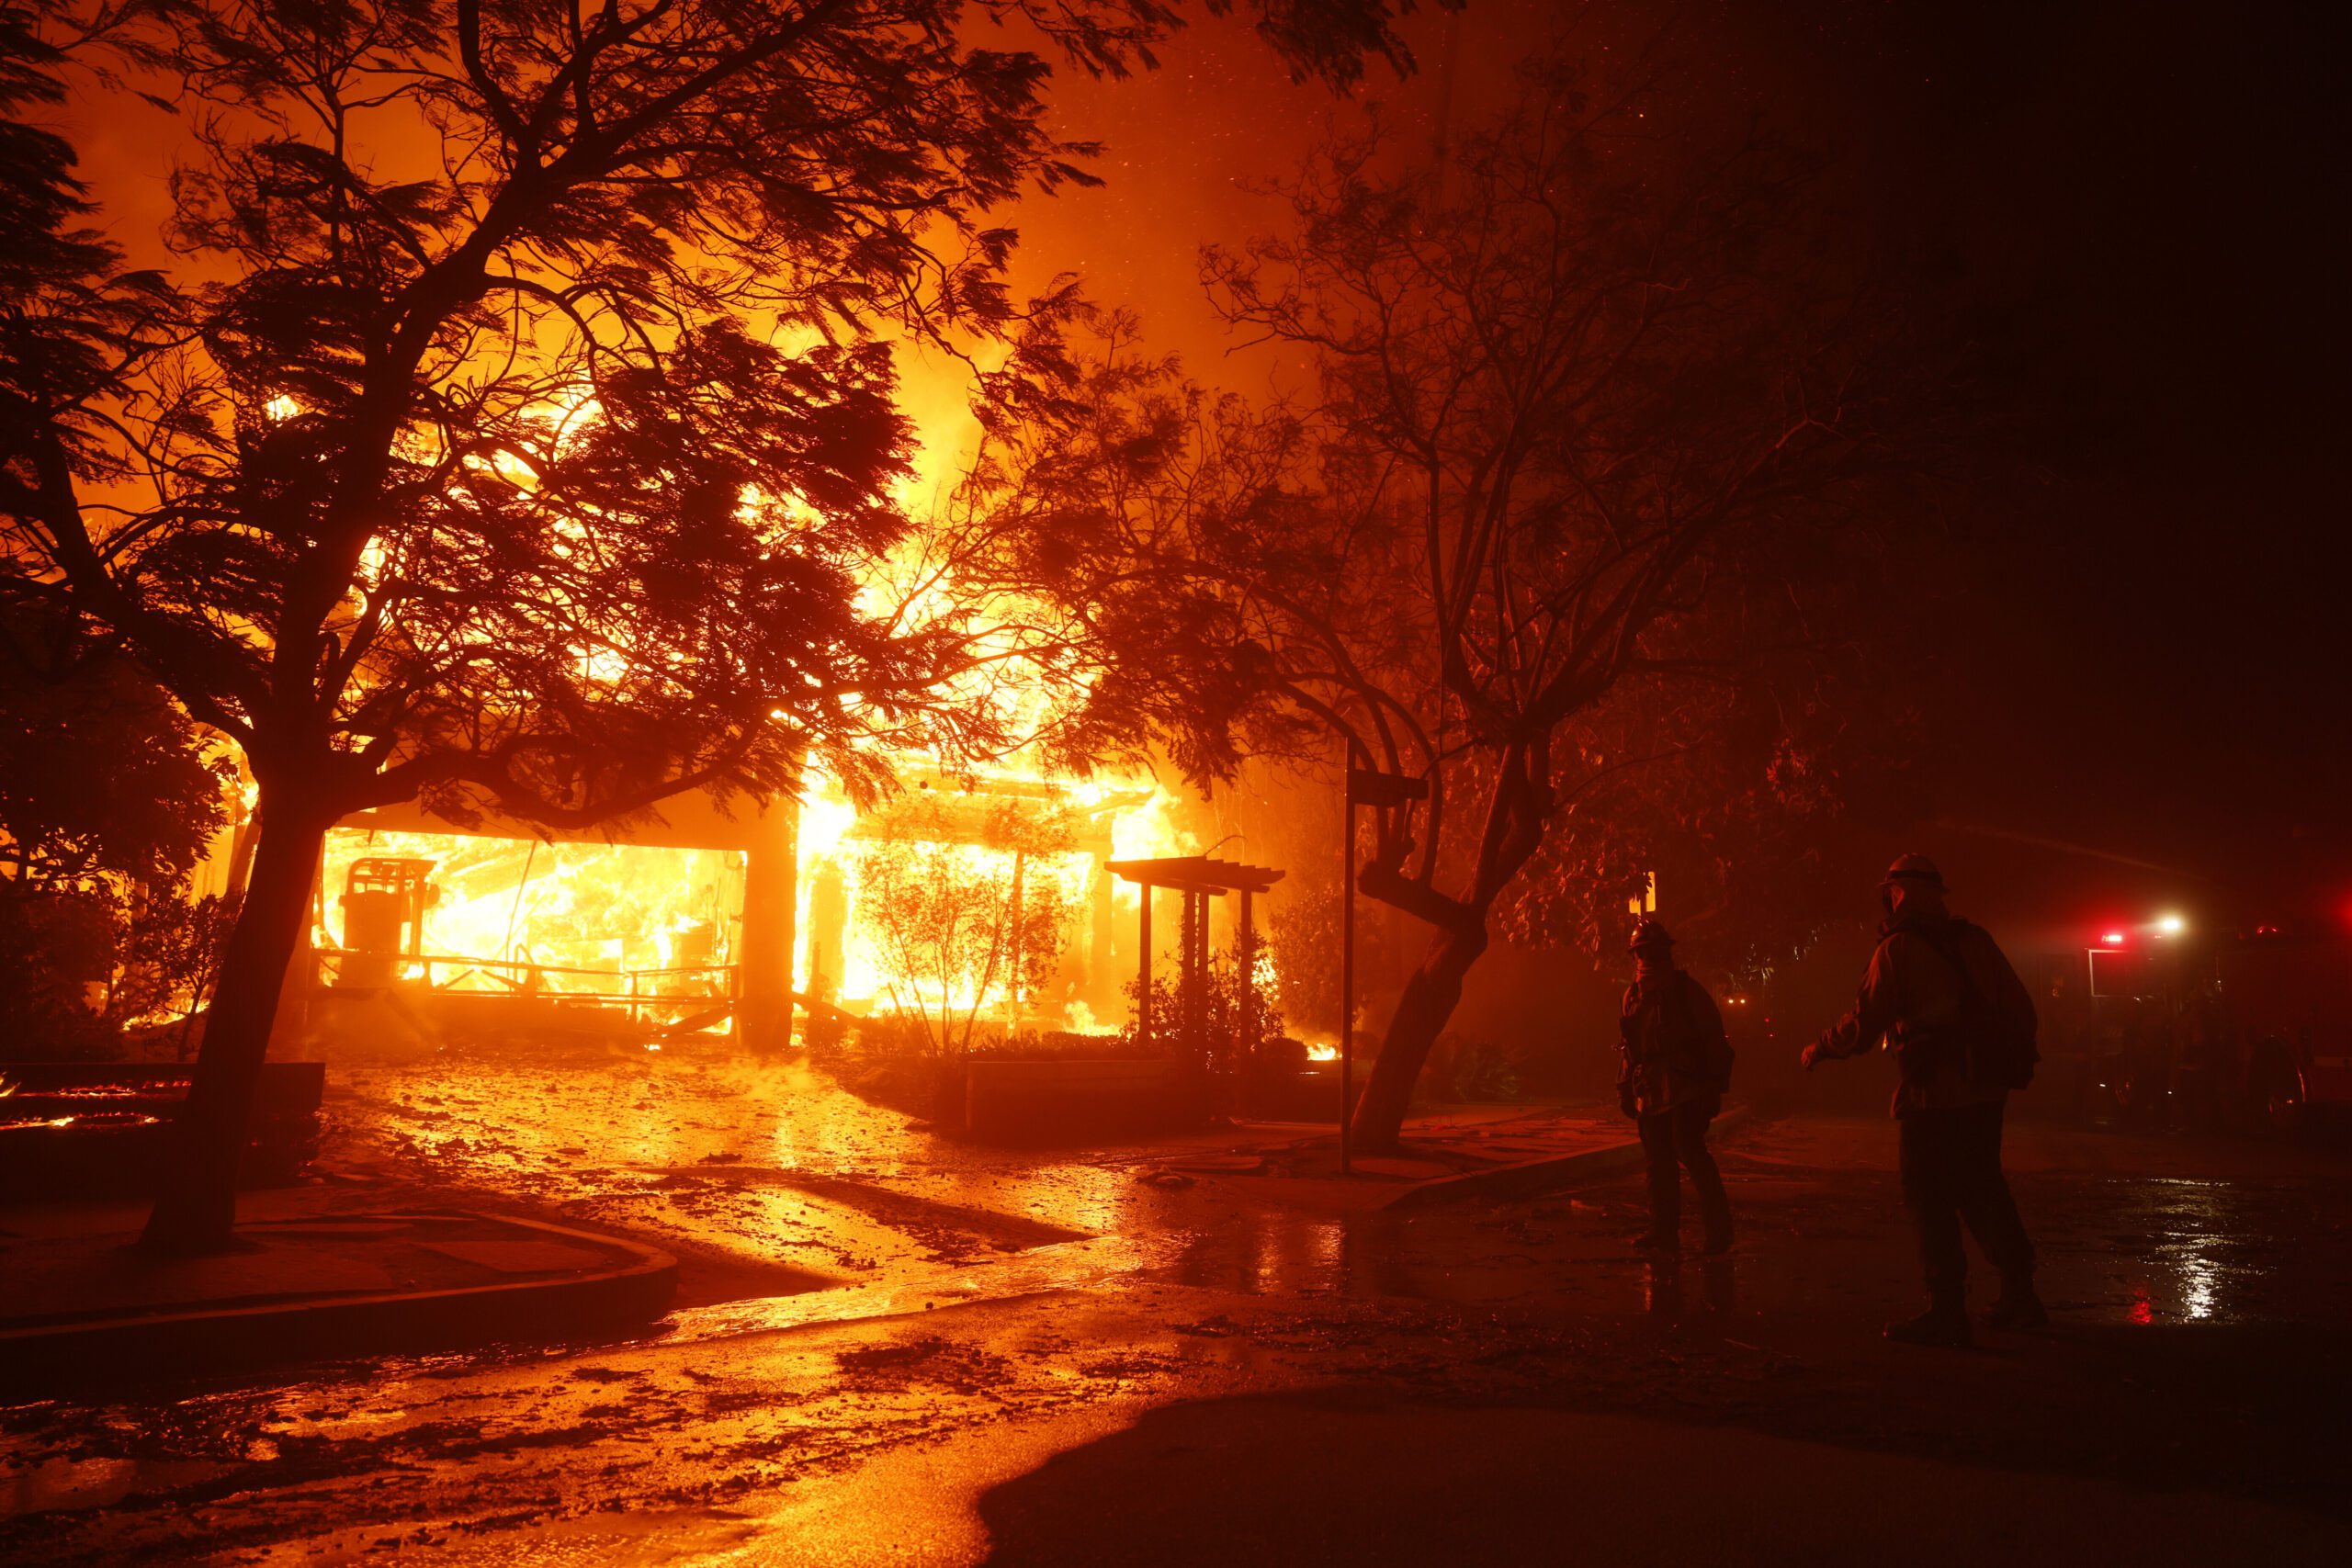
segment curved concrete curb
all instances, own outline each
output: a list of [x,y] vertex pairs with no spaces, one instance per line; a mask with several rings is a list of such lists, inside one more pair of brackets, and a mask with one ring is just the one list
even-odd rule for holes
[[[1546,1156],[1425,1181],[1400,1189],[1394,1198],[1378,1206],[1386,1210],[1418,1208],[1464,1200],[1524,1196],[1611,1176],[1643,1166],[1644,1156],[1638,1139],[1556,1156]],[[1747,1122],[1752,1112],[1747,1105],[1734,1105],[1716,1116],[1710,1132],[1718,1135]]]
[[628,1263],[594,1272],[435,1290],[349,1296],[316,1296],[237,1306],[157,1314],[128,1314],[0,1330],[0,1393],[17,1397],[168,1373],[210,1374],[269,1364],[461,1348],[500,1341],[541,1341],[606,1334],[649,1321],[666,1312],[675,1292],[678,1266],[670,1255],[630,1240],[527,1220],[501,1218],[499,1224],[628,1255]]

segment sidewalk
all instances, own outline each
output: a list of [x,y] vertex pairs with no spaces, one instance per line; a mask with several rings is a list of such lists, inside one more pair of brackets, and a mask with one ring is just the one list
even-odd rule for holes
[[[1410,1209],[1467,1199],[1507,1198],[1568,1186],[1640,1167],[1643,1156],[1634,1125],[1611,1108],[1456,1107],[1408,1119],[1401,1155],[1358,1156],[1349,1175],[1341,1175],[1336,1134],[1256,1142],[1226,1153],[1173,1155],[1156,1161],[1148,1180],[1205,1179],[1256,1200],[1333,1213]],[[1717,1135],[1736,1127],[1748,1117],[1747,1107],[1733,1104],[1713,1123]],[[1243,1131],[1262,1134],[1271,1128],[1245,1124]]]
[[464,1211],[346,1212],[286,1201],[246,1206],[237,1252],[185,1259],[150,1258],[134,1250],[139,1212],[124,1205],[80,1205],[0,1211],[0,1394],[20,1396],[114,1377],[193,1370],[208,1373],[260,1364],[450,1348],[503,1340],[553,1340],[614,1332],[658,1316],[669,1306],[678,1270],[670,1256],[633,1242],[520,1219],[496,1218]]

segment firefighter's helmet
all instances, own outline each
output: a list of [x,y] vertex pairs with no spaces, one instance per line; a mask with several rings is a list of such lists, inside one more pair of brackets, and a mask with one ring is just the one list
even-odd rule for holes
[[1662,922],[1655,918],[1644,918],[1635,924],[1628,952],[1637,952],[1645,947],[1671,947],[1676,941]]
[[1888,868],[1882,886],[1893,886],[1905,883],[1923,886],[1941,892],[1945,886],[1943,876],[1934,863],[1925,856],[1915,853],[1906,853],[1897,857]]

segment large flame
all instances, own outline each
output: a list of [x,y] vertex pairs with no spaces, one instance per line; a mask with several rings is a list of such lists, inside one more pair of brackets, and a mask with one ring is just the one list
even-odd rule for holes
[[745,858],[739,852],[341,828],[328,834],[312,941],[324,949],[351,946],[348,915],[340,900],[353,863],[367,857],[427,861],[435,898],[424,912],[419,948],[432,962],[432,983],[461,989],[509,989],[526,965],[539,972],[541,989],[611,993],[631,975],[715,969],[733,962],[739,943]]
[[[1016,985],[1012,976],[907,974],[868,917],[865,859],[873,840],[854,807],[820,780],[810,780],[800,816],[796,974],[806,994],[854,1014],[950,1011],[1025,1028],[1090,1031],[1123,1013],[1138,889],[1103,869],[1109,859],[1192,852],[1193,846],[1173,819],[1166,794],[1148,773],[1059,781],[1035,771],[1009,769],[953,779],[917,776],[912,787],[984,801],[1011,802],[1076,824],[1069,849],[1039,855],[982,842],[949,840],[924,849],[935,869],[1002,897],[1018,886],[1033,899],[1043,884],[1063,914],[1053,972],[1042,985]],[[1124,950],[1125,963],[1114,963],[1114,946]]]

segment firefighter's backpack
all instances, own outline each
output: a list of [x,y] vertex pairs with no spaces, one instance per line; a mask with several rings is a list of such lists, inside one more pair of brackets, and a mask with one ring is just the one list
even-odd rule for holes
[[1917,926],[1907,927],[1952,964],[1961,980],[1959,1016],[1951,1037],[1968,1081],[1983,1087],[2021,1090],[2031,1083],[2039,1060],[2037,1012],[2030,994],[1988,931],[1968,921],[1954,918],[1946,932],[1931,932]]

